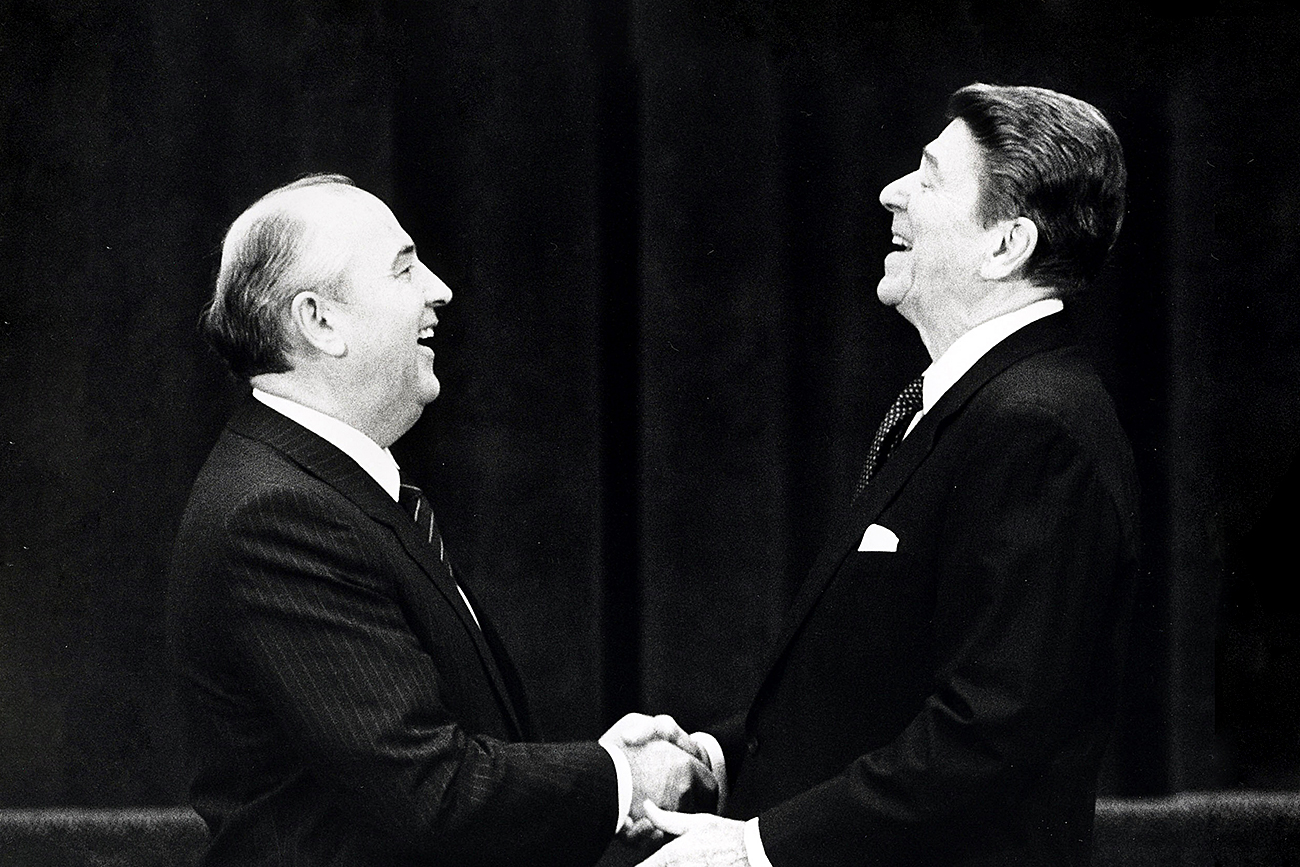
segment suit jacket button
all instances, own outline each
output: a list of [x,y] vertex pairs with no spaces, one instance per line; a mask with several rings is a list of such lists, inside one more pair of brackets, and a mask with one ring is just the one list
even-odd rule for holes
[[756,735],[752,735],[748,738],[746,747],[747,751],[747,755],[752,756],[756,754],[759,750],[759,740]]

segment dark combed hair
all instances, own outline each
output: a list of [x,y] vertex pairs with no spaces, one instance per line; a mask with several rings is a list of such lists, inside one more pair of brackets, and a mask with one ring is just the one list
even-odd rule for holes
[[341,276],[336,262],[309,261],[309,221],[291,208],[276,207],[276,197],[293,190],[320,185],[333,185],[354,188],[352,180],[340,174],[313,174],[275,189],[258,200],[232,223],[224,240],[221,261],[213,295],[200,318],[200,332],[228,363],[234,375],[247,379],[265,373],[279,373],[292,369],[287,313],[294,297],[304,290],[330,290]]
[[978,215],[987,226],[999,220],[1023,216],[1036,223],[1038,243],[1025,268],[1025,276],[1037,284],[1054,288],[1061,295],[1076,293],[1097,277],[1120,232],[1125,212],[1127,172],[1122,147],[1115,132],[1101,111],[1086,102],[1040,87],[1000,86],[977,83],[958,89],[949,100],[947,117],[964,122],[981,150],[983,167]]

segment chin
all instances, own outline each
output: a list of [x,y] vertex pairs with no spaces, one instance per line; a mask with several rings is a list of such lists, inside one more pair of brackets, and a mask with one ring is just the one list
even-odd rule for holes
[[883,304],[890,307],[896,307],[903,301],[907,294],[907,287],[898,285],[897,282],[887,277],[881,280],[877,287],[877,298]]

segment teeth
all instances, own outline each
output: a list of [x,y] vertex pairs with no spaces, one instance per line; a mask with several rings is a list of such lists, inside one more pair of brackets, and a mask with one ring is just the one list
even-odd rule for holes
[[900,236],[896,235],[892,237],[892,243],[904,250],[911,250],[911,244]]
[[436,329],[432,326],[428,326],[420,329],[419,338],[424,339],[433,338]]

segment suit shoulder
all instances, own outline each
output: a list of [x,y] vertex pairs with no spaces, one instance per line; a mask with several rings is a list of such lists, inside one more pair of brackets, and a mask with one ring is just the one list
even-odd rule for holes
[[1037,431],[1041,436],[1054,438],[1091,464],[1123,512],[1136,511],[1137,483],[1130,442],[1120,422],[1113,400],[1083,350],[1073,346],[1027,356],[992,378],[973,399],[970,408],[973,422],[986,424],[995,442],[1005,442],[1019,431]]
[[201,469],[193,485],[186,518],[193,512],[199,512],[209,520],[223,516],[229,516],[248,508],[263,506],[273,503],[299,501],[306,505],[316,502],[343,505],[347,500],[327,483],[307,472],[275,448],[259,440],[228,430],[223,433]]
[[1113,400],[1086,355],[1075,346],[1030,355],[1016,362],[994,377],[974,396],[971,405],[976,414],[1054,425],[1082,444],[1090,444],[1128,451],[1128,440],[1121,427]]
[[373,547],[374,539],[364,541],[373,522],[365,519],[359,508],[331,485],[314,476],[274,448],[258,440],[228,430],[223,433],[197,477],[183,516],[173,551],[173,569],[229,557],[234,550],[254,546],[302,544],[304,534],[346,549]]
[[1088,358],[1081,349],[1072,346],[1034,354],[1021,359],[1007,367],[1001,374],[992,378],[985,390],[988,396],[1013,407],[1040,407],[1045,410],[1057,410],[1079,405],[1081,401],[1092,411],[1103,410],[1113,415],[1114,409],[1110,396]]

